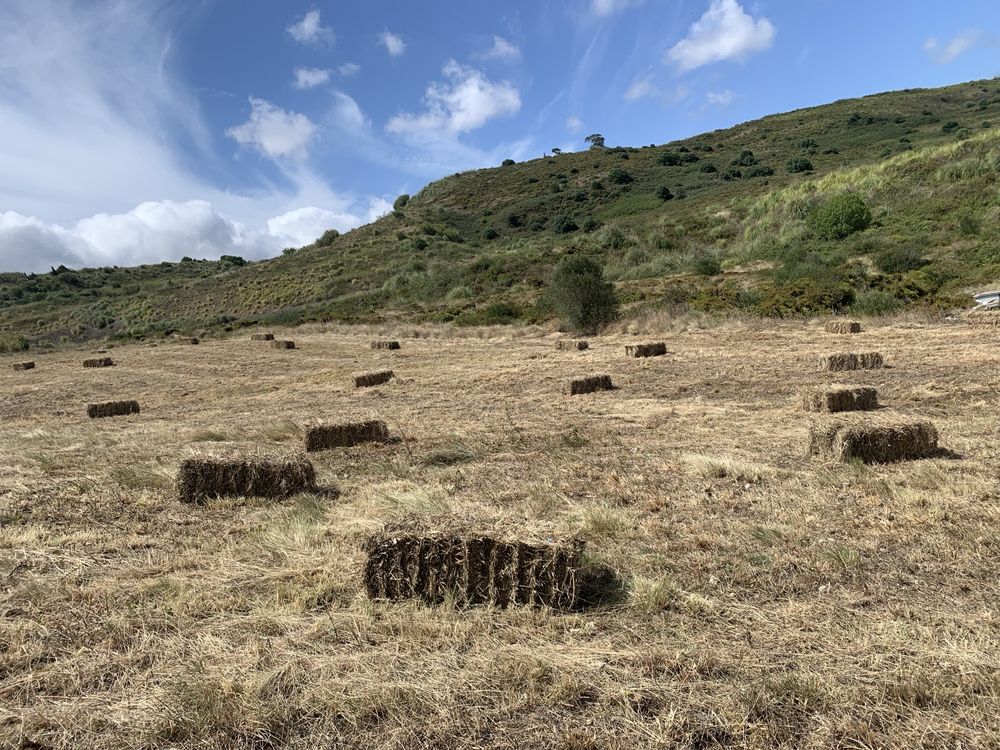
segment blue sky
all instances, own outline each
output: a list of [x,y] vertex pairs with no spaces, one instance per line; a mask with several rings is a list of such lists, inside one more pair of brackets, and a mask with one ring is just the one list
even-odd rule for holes
[[310,241],[328,226],[345,230],[385,213],[395,196],[455,171],[538,157],[552,148],[580,149],[587,134],[600,131],[614,146],[659,143],[783,111],[886,90],[943,85],[1000,75],[1000,4],[994,0],[904,3],[841,0],[527,0],[500,4],[471,0],[350,2],[335,0],[5,0],[0,5],[0,270],[45,270],[51,265],[129,264],[234,253],[258,259]]

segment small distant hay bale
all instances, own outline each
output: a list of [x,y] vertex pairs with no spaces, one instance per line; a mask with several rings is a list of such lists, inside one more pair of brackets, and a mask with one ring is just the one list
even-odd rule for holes
[[305,435],[305,451],[312,452],[342,447],[351,447],[365,443],[378,442],[386,442],[389,438],[389,431],[385,422],[378,420],[370,420],[365,422],[330,425],[318,425],[308,428]]
[[869,387],[834,387],[816,389],[803,394],[802,403],[804,410],[812,412],[826,412],[869,411],[878,408],[877,389]]
[[14,371],[25,371],[35,369],[36,365],[34,361],[25,362],[15,363],[12,366]]
[[992,328],[1000,325],[1000,310],[994,309],[988,310],[976,310],[966,313],[963,317],[964,322],[971,327],[982,328]]
[[371,350],[400,350],[401,346],[399,341],[391,340],[379,340],[371,342]]
[[938,433],[934,425],[926,421],[889,423],[863,422],[853,424],[843,423],[814,427],[810,431],[809,455],[840,461],[858,459],[865,463],[881,464],[925,458],[934,454],[938,449]]
[[200,339],[193,337],[182,337],[177,339],[178,342],[182,344],[192,345],[196,345],[200,344]]
[[518,541],[503,541],[486,536],[415,535],[405,534],[390,534],[371,537],[364,546],[367,556],[363,576],[364,589],[371,599],[397,601],[416,597],[429,604],[439,604],[449,597],[460,607],[487,605],[504,608],[520,605],[568,609],[576,603],[578,576],[582,565],[583,543],[576,541],[565,543],[529,543]]
[[110,367],[114,366],[113,360],[109,357],[104,357],[102,358],[97,358],[87,359],[83,361],[83,367],[88,368],[97,368]]
[[137,400],[127,400],[102,403],[90,404],[87,408],[87,416],[92,419],[131,415],[140,413],[140,406]]
[[569,395],[578,395],[591,393],[599,391],[609,391],[614,389],[611,377],[605,374],[576,378],[570,381],[567,390]]
[[867,353],[840,353],[823,356],[820,360],[820,369],[831,372],[878,369],[884,367],[884,360],[881,354],[876,352]]
[[626,345],[625,349],[627,357],[640,358],[646,358],[650,357],[663,356],[667,354],[667,348],[665,343],[661,342],[647,343],[633,345]]
[[557,342],[557,349],[563,351],[584,351],[589,349],[589,342],[584,340],[578,340],[575,339],[571,340],[561,340]]
[[251,341],[274,341],[276,336],[272,333],[259,333],[257,334],[253,334],[249,337]]
[[272,339],[270,342],[270,346],[272,349],[287,350],[291,350],[296,348],[295,342],[290,340],[276,340]]
[[316,474],[312,463],[305,458],[285,459],[256,458],[240,459],[189,458],[182,463],[177,478],[177,490],[180,501],[188,503],[201,503],[214,498],[233,496],[273,498],[283,498],[299,492],[310,491],[316,489]]
[[353,377],[355,387],[358,388],[378,386],[389,382],[394,376],[393,370],[385,370],[376,372],[355,374]]
[[862,332],[862,328],[861,323],[857,321],[839,320],[828,320],[825,324],[825,331],[829,333],[838,334],[853,334]]

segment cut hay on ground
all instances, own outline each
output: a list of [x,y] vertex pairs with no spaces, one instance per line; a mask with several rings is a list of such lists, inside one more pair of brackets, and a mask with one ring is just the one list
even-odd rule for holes
[[253,334],[249,337],[251,341],[274,341],[276,336],[272,333],[259,333],[257,334]]
[[112,359],[108,357],[100,358],[87,359],[83,361],[83,367],[88,368],[101,368],[114,366],[114,363]]
[[1000,326],[1000,310],[993,309],[991,310],[985,310],[971,311],[963,316],[964,322],[968,325],[974,327],[990,328]]
[[827,412],[868,411],[878,408],[877,389],[869,387],[832,387],[828,388],[820,388],[808,391],[802,395],[802,403],[804,410],[812,412]]
[[863,330],[860,322],[843,320],[828,320],[825,325],[825,331],[829,333],[840,334],[850,334],[859,333]]
[[588,341],[582,340],[561,340],[557,342],[557,349],[564,351],[582,351],[590,349]]
[[385,384],[391,380],[394,376],[393,371],[389,370],[375,372],[358,374],[353,376],[354,384],[356,388],[369,387]]
[[417,598],[434,605],[450,598],[459,606],[490,605],[503,608],[515,605],[546,606],[558,609],[568,609],[576,602],[577,576],[581,566],[583,543],[547,544],[531,544],[515,541],[507,542],[488,537],[382,535],[369,539],[366,545],[367,558],[363,575],[365,591],[371,599],[392,600]]
[[590,393],[598,391],[609,391],[614,389],[610,375],[594,375],[571,380],[567,390],[569,395],[578,395]]
[[385,422],[378,420],[370,420],[365,422],[330,425],[319,425],[308,428],[305,435],[305,451],[310,452],[319,451],[342,447],[349,447],[372,442],[386,442],[389,437],[389,431]]
[[667,348],[665,343],[660,342],[648,343],[633,345],[626,345],[625,349],[627,357],[639,358],[643,358],[659,356],[663,356],[667,354]]
[[191,458],[182,462],[177,479],[177,490],[180,501],[188,503],[198,503],[214,498],[234,496],[248,497],[281,498],[300,492],[316,490],[316,474],[312,463],[305,458],[289,459],[269,459],[265,458],[239,459]]
[[837,423],[830,425],[813,427],[810,432],[810,455],[840,461],[858,459],[865,463],[889,463],[924,458],[934,454],[938,448],[938,432],[932,423],[924,421],[887,423],[866,421],[854,423]]
[[371,342],[371,350],[398,350],[402,348],[399,342],[394,340],[380,340]]
[[820,360],[820,370],[834,372],[845,371],[878,369],[884,367],[884,359],[880,353],[873,352],[869,353],[841,353],[824,356]]
[[126,400],[92,404],[88,405],[87,410],[88,417],[92,418],[103,418],[136,414],[140,413],[140,406],[137,400]]
[[295,349],[296,347],[295,342],[290,340],[270,340],[270,346],[272,349],[287,350]]
[[33,369],[36,367],[35,362],[31,361],[27,362],[14,363],[12,366],[14,371],[25,371]]

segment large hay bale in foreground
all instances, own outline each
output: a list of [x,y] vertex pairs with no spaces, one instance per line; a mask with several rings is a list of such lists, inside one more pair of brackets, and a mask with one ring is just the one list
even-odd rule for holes
[[868,411],[878,408],[877,389],[869,387],[832,387],[812,390],[803,394],[802,399],[803,408],[807,411],[816,412],[827,412]]
[[625,349],[627,356],[635,358],[643,358],[659,356],[663,356],[667,354],[667,348],[665,343],[661,342],[647,343],[633,345],[626,345]]
[[564,351],[584,351],[589,349],[589,342],[582,340],[577,340],[561,340],[557,342],[557,349]]
[[399,341],[391,340],[379,340],[371,342],[371,350],[400,350],[401,346]]
[[860,333],[862,329],[861,323],[856,321],[840,320],[828,320],[825,324],[825,331],[829,333],[840,334],[851,334]]
[[924,458],[934,454],[938,448],[938,431],[929,421],[885,423],[872,422],[844,423],[813,427],[810,432],[810,455],[840,461],[858,459],[865,463],[887,463]]
[[25,362],[15,363],[12,366],[14,371],[25,371],[35,369],[36,365],[34,361]]
[[287,350],[291,350],[296,348],[295,342],[290,340],[273,340],[273,338],[270,342],[270,346],[272,349]]
[[460,606],[491,605],[502,608],[516,605],[547,606],[559,609],[571,608],[576,601],[577,577],[581,566],[583,542],[529,544],[518,541],[502,541],[490,537],[428,536],[391,534],[372,537],[366,544],[367,557],[363,577],[366,592],[371,599],[396,600],[418,598],[430,604],[437,604],[450,597]]
[[101,368],[114,366],[113,360],[109,357],[99,358],[87,359],[83,361],[83,367],[88,368]]
[[349,447],[371,442],[386,442],[389,437],[389,431],[385,422],[378,420],[370,420],[365,422],[330,425],[319,425],[308,428],[305,435],[305,451],[311,452],[343,447]]
[[594,375],[574,379],[570,381],[567,390],[569,395],[578,395],[592,393],[598,391],[607,391],[615,389],[614,388],[610,375]]
[[390,381],[394,376],[393,371],[389,370],[375,372],[356,374],[353,377],[355,388],[370,387],[384,384]]
[[91,418],[102,418],[131,415],[140,413],[140,406],[137,400],[127,400],[102,403],[89,404],[87,408],[87,415]]
[[316,474],[312,463],[305,458],[289,459],[271,459],[267,458],[235,459],[191,458],[182,462],[177,479],[177,491],[181,502],[194,503],[203,502],[209,499],[230,496],[281,498],[300,492],[313,490],[316,486]]
[[881,354],[876,352],[868,353],[840,353],[823,356],[820,360],[820,369],[825,371],[832,372],[877,369],[884,367],[884,360]]
[[274,341],[276,336],[272,333],[259,333],[257,334],[253,334],[249,337],[251,341]]

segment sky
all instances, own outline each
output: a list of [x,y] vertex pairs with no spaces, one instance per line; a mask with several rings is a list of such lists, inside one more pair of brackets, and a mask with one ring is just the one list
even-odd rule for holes
[[455,172],[540,157],[555,148],[580,151],[588,134],[602,133],[610,146],[659,144],[783,111],[889,90],[938,86],[1000,76],[1000,1],[902,2],[863,0],[463,0],[367,0],[0,0],[0,271],[46,271],[53,266],[129,265],[234,254],[257,260],[312,241],[328,228],[345,231],[385,214],[398,194],[418,192],[427,182]]

